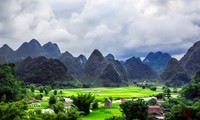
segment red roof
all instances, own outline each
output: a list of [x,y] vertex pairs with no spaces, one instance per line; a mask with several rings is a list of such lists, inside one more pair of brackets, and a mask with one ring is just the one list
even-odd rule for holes
[[160,106],[147,106],[150,108],[160,108]]

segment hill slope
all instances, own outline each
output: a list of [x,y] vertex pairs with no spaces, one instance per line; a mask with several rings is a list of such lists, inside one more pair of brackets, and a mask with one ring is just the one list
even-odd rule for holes
[[68,83],[73,83],[74,81],[73,77],[70,76],[68,72],[68,70],[65,66],[60,60],[54,59],[50,59],[43,57],[38,57],[34,58],[28,57],[25,59],[24,59],[21,63],[17,65],[17,76],[22,80],[27,83],[31,83],[44,85],[59,86],[68,86]]

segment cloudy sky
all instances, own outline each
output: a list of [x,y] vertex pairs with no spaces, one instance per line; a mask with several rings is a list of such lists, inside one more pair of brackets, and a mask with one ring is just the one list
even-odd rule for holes
[[98,49],[105,55],[112,52],[118,59],[124,59],[132,56],[143,57],[150,51],[154,52],[159,51],[167,52],[175,56],[182,56],[192,44],[200,39],[200,0],[1,0],[0,9],[0,45],[7,44],[15,50],[24,42],[28,42],[33,38],[37,39],[42,45],[50,41],[58,44],[62,52],[67,51],[71,52],[75,57],[82,53],[88,56],[94,49]]

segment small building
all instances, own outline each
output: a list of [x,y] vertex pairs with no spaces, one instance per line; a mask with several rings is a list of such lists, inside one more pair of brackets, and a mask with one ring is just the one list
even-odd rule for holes
[[162,99],[157,99],[157,103],[160,105],[164,103],[164,100]]
[[121,99],[121,103],[127,102],[127,100],[125,99]]
[[160,106],[148,106],[148,112],[149,114],[154,116],[158,119],[160,120],[164,119],[163,114],[163,112]]
[[111,101],[108,97],[106,100],[105,98],[104,108],[111,108],[112,106],[112,99]]
[[44,113],[53,113],[55,112],[51,109],[42,109],[41,112]]
[[39,107],[42,105],[39,103],[31,103],[30,106]]
[[64,98],[65,102],[65,107],[71,107],[72,103],[73,105],[73,100],[72,100],[69,98]]

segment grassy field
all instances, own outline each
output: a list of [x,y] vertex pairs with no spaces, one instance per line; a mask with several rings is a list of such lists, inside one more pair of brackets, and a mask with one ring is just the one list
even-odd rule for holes
[[82,117],[82,120],[104,120],[106,118],[113,116],[120,116],[123,114],[120,112],[119,105],[121,103],[113,103],[112,106],[113,107],[109,109],[105,109],[103,106],[103,104],[100,104],[100,106],[98,110],[96,110],[92,111],[89,115]]
[[[58,96],[69,97],[73,95],[77,95],[77,93],[91,93],[96,96],[95,100],[101,101],[101,104],[99,104],[99,109],[95,110],[94,110],[88,115],[83,117],[82,119],[85,120],[103,120],[106,118],[113,116],[120,116],[123,114],[120,112],[119,105],[121,103],[113,103],[111,109],[106,109],[102,106],[104,105],[103,102],[106,99],[104,98],[112,97],[113,100],[117,100],[121,98],[128,98],[126,99],[135,98],[140,98],[152,96],[157,95],[157,94],[162,92],[161,87],[158,87],[157,91],[153,91],[149,89],[143,89],[139,87],[134,86],[130,86],[128,87],[110,88],[84,88],[66,89],[55,89],[57,90],[57,94]],[[29,110],[40,109],[47,108],[48,106],[48,104],[49,96],[52,95],[54,91],[53,89],[48,95],[48,96],[45,96],[43,92],[43,94],[44,96],[41,101],[39,101],[41,105],[41,107],[29,107]],[[38,90],[35,90],[34,94],[36,95],[41,94]],[[60,91],[62,91],[62,94],[60,94]]]
[[[105,98],[112,97],[115,101],[115,99],[126,98],[139,98],[151,96],[155,95],[163,91],[159,90],[155,91],[151,91],[150,89],[143,89],[139,87],[134,86],[130,86],[130,87],[111,88],[84,88],[68,89],[58,89],[58,94],[60,90],[64,92],[63,93],[62,96],[68,97],[66,96],[76,95],[78,93],[91,93],[95,95],[97,100],[104,100]],[[53,91],[52,90],[50,94],[52,94]]]

